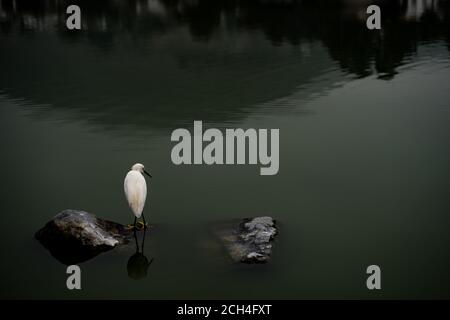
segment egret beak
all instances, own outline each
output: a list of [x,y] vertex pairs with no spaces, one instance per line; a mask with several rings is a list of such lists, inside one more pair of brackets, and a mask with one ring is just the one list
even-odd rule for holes
[[152,176],[153,175],[149,174],[145,169],[144,172],[144,173],[151,178]]

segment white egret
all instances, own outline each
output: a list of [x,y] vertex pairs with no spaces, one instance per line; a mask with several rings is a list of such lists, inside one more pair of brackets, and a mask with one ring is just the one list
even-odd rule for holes
[[127,199],[129,205],[134,214],[135,218],[134,223],[134,229],[136,229],[136,222],[142,215],[144,229],[146,228],[146,224],[145,219],[143,212],[147,195],[147,188],[146,181],[143,174],[149,175],[147,176],[152,177],[145,169],[144,165],[137,163],[135,163],[127,174],[124,181],[124,187],[125,195]]

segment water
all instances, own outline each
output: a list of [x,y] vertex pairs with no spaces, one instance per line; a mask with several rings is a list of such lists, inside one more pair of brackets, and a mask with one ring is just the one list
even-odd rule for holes
[[[360,7],[345,8],[340,2],[318,1],[288,2],[192,1],[132,1],[122,4],[111,1],[80,1],[85,31],[73,34],[64,29],[64,1],[0,1],[0,141],[3,150],[0,163],[2,170],[0,296],[4,298],[450,298],[449,201],[449,139],[450,63],[449,4],[445,1],[383,1],[383,32],[368,32]],[[144,255],[153,260],[146,277],[137,281],[128,277],[127,261],[136,252],[133,245],[104,253],[82,264],[82,291],[66,290],[66,266],[57,261],[34,238],[34,233],[58,212],[67,208],[82,209],[124,224],[133,222],[123,194],[123,179],[131,164],[139,161],[146,163],[152,173],[147,217],[154,226],[146,235]],[[258,166],[174,166],[170,159],[170,132],[179,127],[192,128],[193,120],[203,120],[205,126],[223,128],[280,128],[280,174],[261,178]],[[257,266],[233,264],[210,229],[219,220],[268,214],[279,220],[280,230],[271,263]],[[365,287],[367,265],[378,264],[382,270],[382,292],[370,292]]]

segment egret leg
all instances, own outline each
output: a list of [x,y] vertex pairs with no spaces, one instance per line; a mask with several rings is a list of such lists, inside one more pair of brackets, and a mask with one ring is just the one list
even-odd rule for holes
[[139,248],[137,236],[136,231],[136,230],[135,228],[133,232],[134,234],[135,241],[136,247],[136,252],[139,253]]
[[147,227],[146,221],[145,218],[144,213],[142,213],[142,216],[144,224],[144,231]]
[[135,216],[134,223],[134,230],[136,230],[136,225],[137,219]]
[[145,241],[146,229],[144,228],[143,236],[142,238],[141,253],[144,254],[144,245]]

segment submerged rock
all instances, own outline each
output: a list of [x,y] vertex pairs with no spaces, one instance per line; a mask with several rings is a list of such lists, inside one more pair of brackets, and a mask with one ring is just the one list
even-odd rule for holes
[[65,264],[76,264],[90,259],[102,252],[110,250],[120,244],[127,243],[131,233],[124,225],[98,218],[94,215],[87,212],[68,209],[59,213],[40,230],[34,235],[39,241],[56,259]]
[[245,263],[265,263],[269,261],[272,250],[272,243],[274,238],[277,233],[276,223],[273,218],[265,216],[266,217],[259,217],[224,223],[216,228],[216,232],[233,260]]

